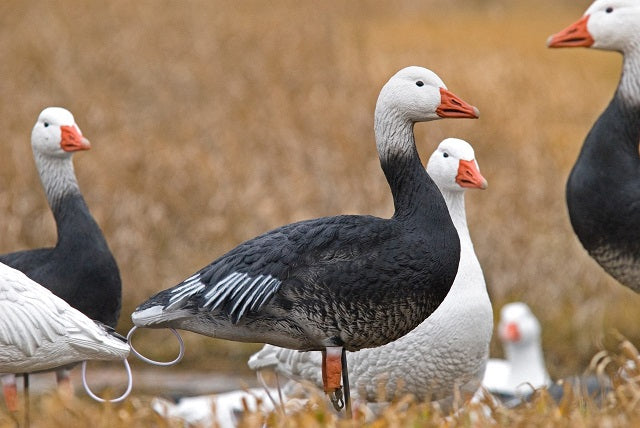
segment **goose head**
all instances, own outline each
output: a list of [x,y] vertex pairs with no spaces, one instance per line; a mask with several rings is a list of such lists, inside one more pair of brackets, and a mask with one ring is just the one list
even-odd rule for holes
[[380,93],[376,106],[376,117],[390,115],[411,123],[435,120],[442,118],[479,118],[479,112],[477,108],[470,105],[449,91],[441,79],[433,72],[425,68],[416,66],[410,66],[399,71],[385,84]]
[[442,191],[457,192],[461,192],[468,188],[487,189],[487,181],[482,175],[475,157],[473,147],[467,142],[463,140],[455,138],[447,138],[441,142],[430,158],[427,165],[427,171],[438,187]]
[[90,142],[83,135],[75,121],[73,115],[68,110],[58,107],[48,107],[41,112],[33,128],[31,137],[32,147],[35,153],[48,157],[70,157],[72,152],[82,150],[88,150],[90,147]]
[[521,345],[533,344],[540,341],[541,329],[539,322],[527,305],[521,302],[515,302],[503,306],[501,310],[500,321],[498,327],[498,333],[501,341],[506,344]]
[[587,10],[581,19],[563,30],[551,36],[548,40],[547,45],[552,48],[567,47],[592,47],[597,49],[617,51],[623,54],[640,48],[640,0],[596,0]]

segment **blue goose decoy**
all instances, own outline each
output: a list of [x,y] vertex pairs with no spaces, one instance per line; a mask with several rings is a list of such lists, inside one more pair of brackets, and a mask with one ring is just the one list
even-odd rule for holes
[[[486,189],[487,182],[480,172],[472,146],[464,140],[448,138],[441,142],[428,161],[427,171],[442,193],[460,238],[461,253],[458,271],[450,292],[438,308],[416,328],[397,340],[376,348],[370,348],[347,354],[347,358],[354,398],[375,413],[380,413],[391,402],[409,394],[419,400],[436,400],[443,410],[451,408],[455,399],[470,398],[480,385],[489,353],[489,345],[493,330],[493,313],[482,270],[473,247],[465,211],[465,189]],[[251,369],[258,371],[258,380],[262,380],[261,371],[270,369],[292,381],[285,384],[284,392],[287,397],[298,394],[300,380],[322,387],[322,380],[319,375],[320,359],[317,353],[306,352],[266,345],[250,358],[248,364]]]
[[[345,352],[383,345],[408,333],[432,313],[447,295],[457,271],[460,254],[459,240],[442,195],[421,164],[414,140],[413,127],[415,123],[443,118],[478,118],[477,110],[448,91],[440,78],[430,70],[413,66],[400,70],[382,88],[375,110],[375,134],[380,161],[393,195],[395,214],[389,219],[358,215],[345,215],[315,219],[287,225],[246,241],[172,288],[160,292],[141,304],[131,316],[136,327],[177,328],[227,340],[267,343],[293,349],[323,352],[323,376],[325,390],[338,408],[346,402],[349,413],[349,397]],[[343,373],[344,401],[339,384]]]
[[[46,196],[56,222],[58,239],[55,247],[26,250],[0,255],[0,262],[23,272],[32,280],[48,289],[91,319],[115,329],[121,305],[121,281],[118,267],[99,227],[91,214],[79,189],[72,161],[73,152],[90,149],[90,143],[82,134],[70,111],[57,107],[48,107],[41,112],[32,130],[31,143],[35,161]],[[70,386],[67,367],[56,370],[59,384]],[[25,385],[29,381],[25,374]]]
[[566,188],[566,198],[571,224],[582,245],[604,270],[622,284],[640,293],[640,157],[639,153],[640,135],[640,2],[636,0],[596,0],[580,20],[548,39],[548,47],[584,47],[621,52],[624,58],[621,78],[613,98],[587,135],[578,158],[570,174]]

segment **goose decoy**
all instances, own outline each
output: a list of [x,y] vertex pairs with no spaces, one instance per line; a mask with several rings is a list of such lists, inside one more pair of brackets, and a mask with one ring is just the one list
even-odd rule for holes
[[500,320],[498,326],[498,333],[505,355],[507,359],[489,359],[484,375],[482,385],[492,394],[506,401],[512,400],[517,397],[531,394],[535,388],[551,386],[551,380],[545,365],[541,343],[541,329],[539,321],[531,311],[528,305],[522,302],[513,302],[502,306],[500,313]]
[[640,293],[640,157],[639,153],[640,135],[640,3],[636,0],[596,0],[580,20],[548,39],[548,46],[553,48],[568,47],[587,47],[621,52],[624,58],[621,78],[612,100],[597,120],[588,134],[567,182],[566,197],[571,224],[578,238],[591,257],[609,274],[622,284]]
[[[466,188],[486,189],[487,182],[480,173],[473,149],[466,141],[450,138],[441,142],[427,163],[427,172],[441,191],[460,239],[461,251],[458,271],[450,291],[437,309],[415,329],[397,340],[376,348],[364,349],[347,355],[350,380],[353,386],[353,398],[362,402],[384,404],[410,393],[419,400],[438,400],[442,406],[449,406],[460,387],[469,398],[480,386],[488,356],[493,327],[493,313],[481,267],[475,253],[467,225],[464,195]],[[254,370],[270,369],[292,380],[303,380],[322,387],[322,380],[318,373],[321,361],[317,353],[296,351],[270,345],[266,345],[249,359],[249,367]],[[288,390],[297,390],[296,385],[287,384],[284,389],[286,395]]]
[[[11,374],[25,374],[48,370],[90,360],[124,360],[129,374],[129,387],[126,395],[130,391],[131,379],[126,359],[129,353],[129,346],[124,337],[118,335],[109,327],[101,323],[93,321],[42,286],[33,281],[21,272],[0,262],[0,373]],[[2,379],[4,393],[9,408],[17,408],[17,391],[15,385],[15,378],[5,374]],[[85,383],[87,392],[91,393]]]
[[[228,340],[266,343],[299,350],[322,351],[324,387],[336,407],[350,406],[345,352],[383,345],[408,333],[432,313],[444,299],[450,289],[457,271],[460,254],[460,243],[442,195],[421,164],[414,140],[413,129],[414,123],[444,118],[478,118],[478,110],[447,90],[441,79],[430,70],[415,66],[401,69],[382,88],[375,108],[375,134],[380,161],[393,195],[395,214],[389,219],[358,215],[344,215],[304,221],[287,225],[246,241],[172,288],[160,292],[141,304],[131,316],[135,327],[177,328]],[[344,397],[340,386],[341,373],[343,377]]]
[[546,367],[541,341],[541,327],[539,322],[528,306],[522,302],[513,302],[503,306],[500,313],[500,319],[498,327],[498,334],[507,360],[492,359],[488,361],[482,385],[488,391],[506,407],[515,407],[529,400],[537,389],[546,388],[551,397],[558,403],[562,400],[566,388],[570,387],[575,395],[592,399],[597,403],[601,403],[606,394],[612,390],[611,383],[608,377],[589,375],[571,376],[555,381],[551,380]]
[[[56,222],[58,239],[55,247],[27,250],[0,255],[0,262],[23,272],[32,280],[45,287],[93,320],[98,321],[112,328],[116,326],[121,304],[121,281],[118,268],[100,228],[90,213],[78,186],[72,161],[72,154],[77,151],[90,149],[90,143],[82,134],[69,110],[57,107],[48,107],[41,112],[32,130],[31,141],[35,161],[46,196]],[[70,387],[67,368],[61,368],[56,372],[59,383]]]

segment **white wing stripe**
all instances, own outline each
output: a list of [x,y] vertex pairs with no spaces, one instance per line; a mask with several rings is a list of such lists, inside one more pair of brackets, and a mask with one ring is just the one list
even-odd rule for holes
[[252,310],[256,304],[256,296],[260,296],[264,291],[270,289],[266,286],[271,283],[275,281],[273,277],[269,276],[264,276],[264,279],[257,285],[250,290],[246,290],[253,293],[245,298],[243,294],[232,310],[233,313],[237,307],[244,299],[244,303],[239,310],[236,318],[241,318],[250,306]]
[[207,291],[202,297],[203,299],[202,308],[209,307],[213,310],[224,304],[232,304],[229,314],[236,320],[242,317],[247,310],[254,310],[260,308],[277,290],[281,282],[277,279],[269,275],[260,274],[256,276],[252,276],[246,273],[237,272],[233,272],[212,286],[208,287]]
[[174,293],[169,300],[172,304],[173,302],[183,300],[184,297],[190,296],[195,294],[201,290],[206,286],[201,283],[196,283],[198,284],[193,284],[180,290],[174,290],[173,294]]
[[215,309],[219,304],[223,302],[226,297],[235,290],[235,287],[239,284],[243,283],[248,276],[248,274],[244,273],[235,278],[230,282],[223,287],[217,287],[221,283],[216,284],[209,294],[214,293],[204,305],[205,306],[211,305]]
[[209,299],[213,296],[218,293],[218,291],[224,287],[227,284],[231,282],[242,275],[242,273],[237,272],[233,272],[233,273],[224,278],[214,285],[211,290],[207,292],[204,296],[205,299]]
[[198,274],[192,276],[185,280],[181,286],[176,288],[172,291],[172,295],[168,302],[172,303],[181,300],[185,297],[193,295],[202,290],[205,286],[200,280],[200,275]]
[[[238,299],[241,299],[243,295],[253,287],[257,281],[261,280],[262,274],[254,278],[249,277],[244,281],[236,286],[234,291],[229,297],[230,301],[231,300],[235,299],[237,294],[241,293]],[[253,278],[253,280],[249,285],[249,283]],[[232,310],[231,312],[233,312],[233,308]]]
[[[269,279],[269,276],[259,275],[248,286],[244,287],[244,291],[236,298],[236,302],[232,307],[230,312],[234,313],[239,305],[241,305],[245,298],[250,302],[252,298],[246,296],[250,293],[254,293],[260,290],[260,285],[262,285],[265,281]],[[262,280],[261,284],[256,286],[256,283],[261,280]],[[241,316],[244,311],[241,311],[239,317]]]
[[250,308],[251,310],[255,310],[261,307],[265,302],[277,289],[280,283],[280,281],[275,278],[271,278],[271,279],[259,292],[253,299],[253,303]]

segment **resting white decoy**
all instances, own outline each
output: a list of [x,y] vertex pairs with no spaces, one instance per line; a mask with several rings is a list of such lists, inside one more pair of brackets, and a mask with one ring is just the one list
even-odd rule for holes
[[507,407],[514,407],[529,399],[536,389],[547,388],[548,393],[558,402],[562,399],[566,385],[570,385],[574,394],[593,399],[597,403],[601,402],[606,393],[611,390],[611,383],[608,376],[584,375],[571,376],[556,381],[552,381],[547,371],[541,344],[541,330],[540,323],[527,305],[521,302],[514,302],[504,306],[501,311],[501,317],[498,328],[498,332],[507,360],[489,359],[482,386],[489,391]]
[[521,302],[514,302],[502,306],[498,329],[498,333],[507,360],[492,359],[488,361],[482,384],[488,391],[495,395],[509,398],[530,395],[534,388],[547,387],[552,383],[546,368],[541,343],[541,328],[539,322],[526,304]]
[[[154,398],[151,403],[152,408],[159,414],[168,419],[178,419],[191,426],[205,427],[232,428],[237,427],[245,408],[252,412],[261,411],[266,413],[274,410],[276,406],[280,406],[278,392],[272,389],[268,390],[261,388],[252,388],[245,390],[239,390],[216,394],[183,398],[175,403],[162,398]],[[297,405],[302,406],[304,403],[289,401],[286,406]]]
[[[428,162],[427,171],[442,193],[459,236],[461,245],[460,265],[451,290],[436,311],[410,333],[384,346],[361,350],[347,355],[354,398],[369,403],[391,400],[412,393],[418,400],[438,400],[443,405],[449,405],[454,397],[456,388],[461,388],[466,397],[472,395],[480,385],[488,355],[493,326],[492,309],[481,267],[475,254],[466,221],[464,191],[468,188],[486,188],[487,182],[480,173],[472,146],[463,140],[448,138],[441,143]],[[255,370],[272,369],[290,379],[306,380],[321,388],[322,382],[319,371],[321,359],[317,353],[298,351],[266,345],[262,350],[252,356],[248,365]],[[292,384],[288,384],[284,393],[290,395]]]
[[129,346],[124,338],[115,336],[109,327],[93,321],[42,286],[31,280],[21,272],[0,263],[0,372],[9,374],[2,377],[5,399],[17,407],[17,394],[14,374],[20,374],[44,371],[89,360],[126,360],[129,353]]

